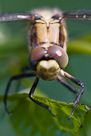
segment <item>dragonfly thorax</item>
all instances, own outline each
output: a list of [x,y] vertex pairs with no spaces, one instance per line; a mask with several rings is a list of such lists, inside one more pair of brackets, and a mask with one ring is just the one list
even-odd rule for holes
[[[65,22],[63,18],[62,17],[62,13],[61,13],[56,10],[50,11],[52,10],[42,10],[44,11],[38,10],[40,11],[35,12],[36,16],[37,16],[33,21],[29,31],[28,36],[29,50],[32,50],[30,49],[37,47],[35,46],[40,46],[44,44],[51,44],[61,46],[66,52],[67,46],[67,40],[68,42],[67,33]],[[58,18],[59,14],[61,14],[60,17],[59,16]]]

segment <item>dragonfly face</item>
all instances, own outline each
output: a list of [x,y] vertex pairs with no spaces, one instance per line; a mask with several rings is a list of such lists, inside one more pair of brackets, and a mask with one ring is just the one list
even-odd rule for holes
[[[17,75],[18,76],[13,76],[9,81],[7,86],[5,94],[4,99],[5,108],[8,114],[12,114],[8,111],[7,106],[7,100],[6,102],[8,92],[12,81],[18,79],[27,77],[36,76],[35,80],[31,89],[29,93],[29,98],[36,103],[41,106],[49,110],[52,115],[55,116],[52,112],[49,106],[46,105],[34,99],[33,96],[35,89],[38,83],[40,77],[45,80],[52,80],[56,79],[57,80],[64,85],[74,93],[75,93],[77,97],[76,100],[73,105],[73,110],[69,118],[73,115],[75,108],[78,104],[84,91],[84,84],[80,81],[76,79],[72,76],[63,70],[67,65],[68,61],[68,56],[66,52],[67,48],[67,40],[68,42],[67,36],[67,32],[65,23],[64,19],[78,19],[83,20],[88,19],[86,20],[91,20],[91,11],[87,10],[80,10],[69,12],[63,12],[57,9],[50,10],[50,9],[43,9],[41,10],[34,10],[29,13],[0,13],[0,22],[7,21],[11,21],[26,20],[30,22],[31,22],[30,31],[29,29],[28,35],[29,53],[29,57],[28,59],[29,65],[35,72]],[[65,80],[65,78],[67,78],[73,82],[81,86],[81,91],[79,94],[78,92],[74,87]]]

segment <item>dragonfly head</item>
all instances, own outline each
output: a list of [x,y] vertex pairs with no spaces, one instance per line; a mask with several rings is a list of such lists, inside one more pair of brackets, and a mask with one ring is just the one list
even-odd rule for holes
[[65,68],[68,62],[68,57],[67,53],[63,50],[63,48],[57,45],[52,45],[54,46],[50,46],[47,48],[45,48],[41,46],[39,46],[31,50],[31,53],[29,55],[29,65],[32,66],[33,69],[37,71],[35,72],[39,75],[38,76],[45,80],[54,80],[57,76],[61,68],[63,68],[61,69]]

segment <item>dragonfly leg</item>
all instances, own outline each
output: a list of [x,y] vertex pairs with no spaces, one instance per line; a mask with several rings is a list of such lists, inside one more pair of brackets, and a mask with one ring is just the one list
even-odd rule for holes
[[12,81],[17,80],[23,78],[34,76],[37,74],[34,72],[31,73],[26,73],[18,75],[16,75],[12,77],[11,78],[8,83],[6,89],[4,97],[4,104],[6,112],[10,115],[12,115],[11,111],[10,113],[7,107],[7,95],[9,91]]
[[64,85],[71,91],[72,91],[76,96],[77,97],[79,93],[78,92],[74,87],[70,84],[62,77],[58,75],[57,78],[58,81]]
[[56,117],[52,112],[50,107],[46,105],[41,102],[38,101],[33,98],[33,96],[34,92],[39,80],[39,77],[36,76],[35,80],[31,89],[29,93],[29,97],[32,101],[41,106],[49,110],[50,113],[55,117]]
[[81,90],[75,101],[73,105],[73,110],[71,114],[68,118],[69,120],[71,118],[77,105],[79,104],[81,98],[84,91],[84,83],[83,83],[69,74],[66,72],[62,70],[60,70],[60,74],[65,77],[67,78],[81,87]]
[[[21,84],[21,81],[19,79],[16,85],[15,92],[18,92],[20,88]],[[30,69],[27,65],[25,68],[24,66],[21,70],[21,74],[26,72],[27,73]]]

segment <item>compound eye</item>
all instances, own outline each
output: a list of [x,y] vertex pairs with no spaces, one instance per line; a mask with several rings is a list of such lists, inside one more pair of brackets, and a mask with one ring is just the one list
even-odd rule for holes
[[47,53],[48,51],[48,55],[49,54],[57,61],[60,66],[60,68],[65,68],[67,66],[68,62],[68,56],[66,52],[64,51],[62,47],[55,45],[49,47]]
[[37,47],[33,49],[30,54],[31,59],[36,60],[40,60],[44,55],[45,54],[48,52],[42,47]]
[[31,66],[35,66],[38,62],[47,52],[43,47],[37,47],[33,49],[32,49],[29,55],[28,61],[30,66],[33,65]]

